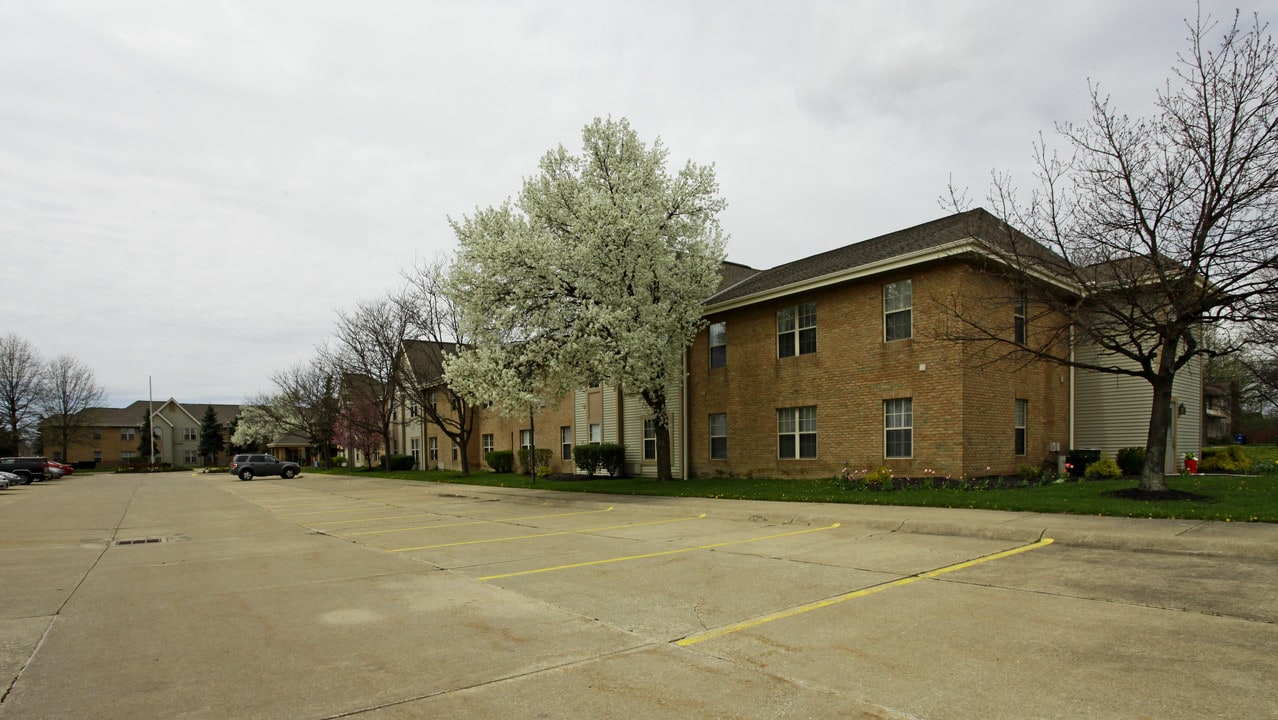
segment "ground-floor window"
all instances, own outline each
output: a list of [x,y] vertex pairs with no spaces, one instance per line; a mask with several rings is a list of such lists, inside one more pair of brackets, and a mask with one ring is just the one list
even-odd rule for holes
[[727,459],[727,426],[726,413],[719,413],[717,414],[711,414],[709,419],[710,425],[710,455],[711,459]]
[[777,409],[778,429],[778,457],[809,459],[817,457],[817,409],[814,405],[806,407]]
[[643,432],[643,460],[655,460],[657,455],[656,425],[655,419],[644,419]]
[[481,448],[483,453],[493,452],[495,447],[494,442],[494,434],[481,434]]
[[1014,437],[1015,455],[1020,456],[1026,455],[1027,433],[1028,400],[1020,399],[1016,399],[1015,404]]
[[438,462],[439,457],[438,448],[438,437],[430,437],[428,440],[428,453],[429,461],[433,463]]
[[533,438],[533,433],[532,429],[524,429],[520,431],[520,449],[526,450],[532,448]]
[[572,460],[572,434],[570,426],[560,426],[561,460]]
[[183,463],[188,465],[198,463],[200,459],[198,451],[190,450],[186,450],[184,453]]
[[414,467],[420,467],[420,440],[417,438],[410,438],[410,453],[414,462]]
[[912,457],[912,398],[898,398],[884,401],[885,451],[885,457],[892,458],[907,458]]

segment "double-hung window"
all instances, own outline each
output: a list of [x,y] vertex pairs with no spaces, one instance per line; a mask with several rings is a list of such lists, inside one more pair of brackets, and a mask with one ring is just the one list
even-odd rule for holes
[[912,398],[884,400],[885,453],[885,457],[892,458],[907,458],[912,457]]
[[495,447],[494,438],[494,434],[481,434],[481,448],[483,453],[493,452]]
[[655,419],[645,419],[643,423],[643,460],[656,460],[657,452],[656,430]]
[[410,438],[410,451],[414,462],[414,466],[416,467],[420,466],[420,440],[417,438]]
[[532,429],[520,429],[520,449],[526,450],[531,448],[533,439],[533,433]]
[[1018,292],[1014,301],[1013,313],[1014,321],[1014,342],[1023,345],[1027,344],[1027,327],[1026,304],[1026,295],[1024,291]]
[[815,353],[817,345],[816,325],[817,321],[816,306],[815,301],[779,309],[777,313],[778,341],[778,357],[784,358],[798,355]]
[[438,439],[437,437],[430,437],[428,440],[428,447],[429,459],[432,463],[437,462],[439,458]]
[[196,429],[192,428],[183,428],[183,441],[191,441],[197,439],[197,433]]
[[884,285],[883,293],[884,309],[884,334],[885,342],[912,338],[912,287],[911,280],[907,279]]
[[728,446],[726,413],[719,413],[709,415],[710,433],[710,459],[727,459]]
[[571,426],[560,426],[561,460],[572,460],[572,435]]
[[710,368],[719,368],[726,367],[726,362],[727,358],[726,351],[726,322],[719,322],[710,324],[709,333],[709,343],[710,353],[709,362]]
[[778,457],[783,458],[795,458],[808,459],[817,457],[817,409],[814,405],[807,407],[787,408],[777,409],[778,429]]
[[1018,399],[1014,401],[1015,403],[1014,436],[1015,455],[1020,456],[1026,455],[1027,440],[1027,428],[1028,400]]

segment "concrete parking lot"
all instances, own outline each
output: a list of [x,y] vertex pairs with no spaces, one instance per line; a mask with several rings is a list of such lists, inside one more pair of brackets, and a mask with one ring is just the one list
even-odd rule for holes
[[319,475],[241,482],[229,475],[76,476],[0,494],[0,718],[415,718],[419,717],[644,718],[1127,718],[1278,717],[1272,679],[1278,669],[1278,534],[1274,526],[1035,515],[975,511],[595,496]]

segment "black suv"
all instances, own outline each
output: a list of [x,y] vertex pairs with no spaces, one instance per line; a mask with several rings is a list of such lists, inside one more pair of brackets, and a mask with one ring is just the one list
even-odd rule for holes
[[247,481],[258,475],[278,475],[286,480],[300,474],[300,464],[279,460],[268,454],[241,454],[234,457],[229,467],[229,472],[242,480]]

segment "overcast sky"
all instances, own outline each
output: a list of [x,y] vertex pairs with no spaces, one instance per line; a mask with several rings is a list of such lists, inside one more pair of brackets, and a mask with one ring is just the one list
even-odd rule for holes
[[[597,116],[626,117],[644,140],[662,138],[676,167],[688,160],[715,165],[728,208],[722,216],[730,259],[762,269],[939,217],[948,179],[983,199],[991,170],[1008,170],[1028,185],[1031,143],[1058,123],[1086,119],[1089,77],[1131,115],[1146,114],[1178,51],[1187,47],[1184,19],[1198,12],[1188,0],[1033,2],[541,2],[119,1],[6,0],[0,3],[0,250],[6,280],[0,298],[0,331],[30,339],[48,357],[69,352],[93,368],[114,407],[147,397],[149,376],[157,399],[233,403],[270,388],[270,373],[308,358],[332,332],[334,311],[396,287],[401,270],[455,247],[447,220],[512,197],[545,152],[558,145],[579,151],[581,128]],[[1278,0],[1241,7],[1269,22],[1278,18]],[[1230,20],[1234,5],[1204,0],[1203,10]]]

